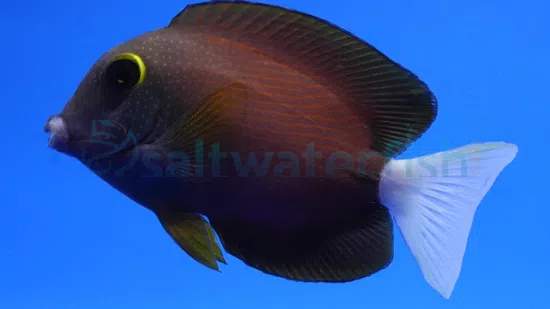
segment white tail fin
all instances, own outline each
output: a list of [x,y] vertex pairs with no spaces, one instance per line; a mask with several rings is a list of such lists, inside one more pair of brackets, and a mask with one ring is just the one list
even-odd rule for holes
[[498,143],[473,144],[452,150],[409,160],[392,160],[385,167],[381,175],[379,193],[381,203],[387,207],[394,218],[408,246],[416,259],[427,282],[445,298],[450,298],[462,266],[462,262],[475,211],[501,171],[514,159],[518,150],[514,144]]

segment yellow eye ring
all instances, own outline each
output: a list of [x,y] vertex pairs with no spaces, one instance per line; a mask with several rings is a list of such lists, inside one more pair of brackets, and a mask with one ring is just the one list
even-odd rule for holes
[[[108,70],[110,69],[114,75],[112,76],[118,84],[125,84],[128,82],[132,82],[131,88],[137,87],[142,84],[146,76],[147,69],[145,64],[143,60],[139,55],[132,53],[121,53],[116,56],[109,62],[108,66]],[[118,78],[119,75],[125,78]],[[126,65],[118,65],[124,63]]]

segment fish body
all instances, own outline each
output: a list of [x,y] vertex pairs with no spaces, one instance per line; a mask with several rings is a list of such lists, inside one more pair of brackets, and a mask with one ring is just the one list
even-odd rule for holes
[[[177,110],[172,114],[180,116],[216,90],[237,80],[247,88],[247,99],[241,102],[246,108],[246,119],[241,126],[237,142],[219,149],[221,156],[217,173],[213,174],[211,165],[200,168],[203,175],[194,180],[188,179],[182,184],[167,175],[166,162],[150,162],[144,157],[144,153],[166,153],[167,150],[149,148],[138,155],[139,172],[120,177],[116,172],[101,176],[140,204],[155,211],[165,208],[201,213],[210,218],[227,216],[270,225],[277,230],[332,221],[341,211],[345,217],[369,203],[376,203],[376,182],[372,183],[370,192],[350,171],[363,169],[380,173],[385,158],[373,151],[371,133],[363,128],[363,122],[330,85],[317,80],[286,64],[269,57],[246,45],[233,42],[216,36],[182,32],[172,27],[141,36],[103,56],[104,60],[125,52],[143,51],[144,59],[159,64],[158,81],[165,87],[176,86],[166,90],[186,99],[173,103]],[[131,161],[134,151],[129,151],[118,165]],[[168,128],[177,118],[164,117]],[[177,59],[174,66],[163,66],[171,59]],[[213,149],[205,144],[202,149],[207,153]],[[167,97],[153,99],[161,102],[171,99]],[[159,205],[157,196],[163,196],[163,203]],[[109,157],[108,163],[112,164],[117,158]],[[136,177],[144,174],[156,177]]]
[[[425,83],[367,43],[328,22],[303,13],[261,3],[234,2],[209,2],[188,6],[166,27],[139,36],[112,49],[95,63],[61,113],[50,118],[45,128],[51,135],[50,146],[80,160],[109,184],[155,214],[171,237],[195,260],[217,271],[217,262],[225,262],[221,247],[247,264],[266,273],[297,281],[344,282],[366,277],[387,267],[393,258],[393,219],[414,254],[427,281],[444,297],[450,297],[459,273],[475,209],[502,169],[515,157],[517,146],[505,143],[473,144],[453,150],[410,160],[394,159],[429,128],[437,113],[437,100]],[[478,163],[478,174],[462,173],[474,162]]]

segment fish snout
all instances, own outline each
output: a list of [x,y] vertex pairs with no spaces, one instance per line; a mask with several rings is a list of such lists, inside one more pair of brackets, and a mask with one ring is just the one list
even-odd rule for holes
[[61,116],[57,115],[52,115],[47,121],[44,127],[44,131],[50,135],[49,139],[48,146],[52,148],[61,152],[65,152],[68,151],[69,138],[69,134],[66,122]]

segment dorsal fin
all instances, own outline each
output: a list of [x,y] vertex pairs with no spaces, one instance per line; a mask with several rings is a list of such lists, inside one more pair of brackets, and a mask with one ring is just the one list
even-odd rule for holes
[[169,26],[191,32],[214,36],[254,47],[258,52],[291,66],[298,70],[315,78],[330,88],[341,97],[343,101],[353,107],[362,118],[366,130],[371,130],[374,140],[373,149],[389,157],[398,155],[423,134],[435,119],[437,112],[437,101],[427,85],[411,72],[390,59],[375,48],[352,34],[319,18],[303,13],[272,5],[242,1],[216,1],[190,5],[173,18]]

